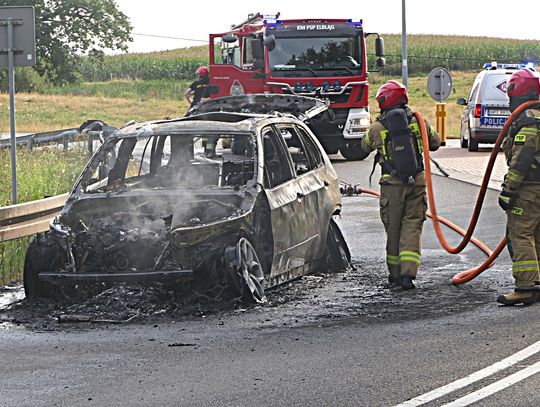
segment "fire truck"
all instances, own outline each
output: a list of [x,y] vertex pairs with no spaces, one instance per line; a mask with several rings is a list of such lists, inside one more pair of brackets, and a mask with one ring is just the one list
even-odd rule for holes
[[231,26],[231,30],[224,33],[210,34],[210,81],[208,89],[210,98],[255,93],[300,95],[325,99],[330,106],[326,114],[310,119],[310,127],[330,155],[339,152],[348,160],[359,160],[366,157],[358,145],[370,126],[370,115],[368,101],[368,75],[366,37],[372,34],[376,36],[375,41],[376,65],[378,69],[384,67],[384,40],[376,33],[364,33],[362,20],[348,19],[321,19],[279,20],[279,14],[270,17],[256,13],[240,24]]

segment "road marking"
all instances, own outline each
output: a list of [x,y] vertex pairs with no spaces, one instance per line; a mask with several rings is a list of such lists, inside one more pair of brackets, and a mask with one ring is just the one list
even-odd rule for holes
[[458,399],[441,407],[463,407],[468,406],[491,395],[496,393],[499,391],[511,386],[520,381],[540,372],[540,362],[536,362],[536,363],[503,379]]
[[[515,364],[539,352],[540,352],[540,340],[526,348],[494,364],[455,381],[409,400],[395,406],[393,407],[404,407],[419,406],[439,398],[454,391],[462,388],[490,376]],[[532,368],[538,364],[538,363],[530,367]]]

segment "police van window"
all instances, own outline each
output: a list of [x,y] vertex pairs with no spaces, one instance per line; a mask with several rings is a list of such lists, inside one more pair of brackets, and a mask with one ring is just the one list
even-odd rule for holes
[[475,99],[478,92],[479,84],[479,82],[477,82],[473,87],[470,94],[469,99],[469,100],[471,103],[475,103],[474,99]]
[[508,99],[506,91],[506,84],[508,79],[510,75],[502,74],[496,74],[486,75],[484,79],[483,94],[483,99],[498,100],[508,102]]
[[278,134],[270,127],[262,130],[264,170],[264,185],[268,188],[273,188],[283,183],[292,179],[293,175],[290,163],[290,160],[286,151],[285,146]]
[[279,126],[278,128],[281,134],[287,145],[289,153],[292,159],[294,171],[297,176],[305,173],[309,171],[314,168],[310,165],[310,161],[303,145],[299,137],[297,132],[295,131],[295,127],[291,125],[292,126]]
[[298,129],[299,136],[303,143],[306,149],[307,154],[310,162],[310,169],[317,168],[324,165],[324,161],[322,157],[321,153],[319,149],[313,140],[301,126],[297,126],[297,131]]

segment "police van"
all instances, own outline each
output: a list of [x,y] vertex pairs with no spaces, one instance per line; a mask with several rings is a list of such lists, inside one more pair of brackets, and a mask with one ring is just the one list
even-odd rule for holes
[[493,62],[484,64],[484,70],[477,75],[474,82],[468,99],[462,98],[457,99],[457,104],[466,106],[461,119],[460,144],[462,148],[466,148],[470,151],[478,151],[478,143],[494,143],[499,133],[510,114],[509,107],[509,101],[506,90],[507,80],[515,70],[524,68],[534,70],[534,66],[530,64],[499,64]]

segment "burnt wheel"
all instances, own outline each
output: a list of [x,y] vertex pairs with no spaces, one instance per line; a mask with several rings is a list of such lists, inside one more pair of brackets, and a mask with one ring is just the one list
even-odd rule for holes
[[44,234],[39,234],[31,240],[26,252],[23,275],[24,281],[24,287],[26,298],[30,300],[34,300],[40,298],[55,298],[60,296],[60,291],[58,287],[52,284],[39,279],[39,273],[43,271],[48,271],[58,269],[62,264],[62,251],[59,245]]
[[263,269],[261,263],[255,250],[251,243],[245,238],[241,238],[235,246],[226,249],[225,256],[227,260],[229,273],[231,284],[236,292],[241,295],[244,300],[256,303],[261,303],[265,301],[264,289],[265,285]]
[[326,244],[323,258],[318,271],[325,272],[337,272],[346,270],[351,268],[351,255],[347,244],[336,222],[331,218],[326,239]]

